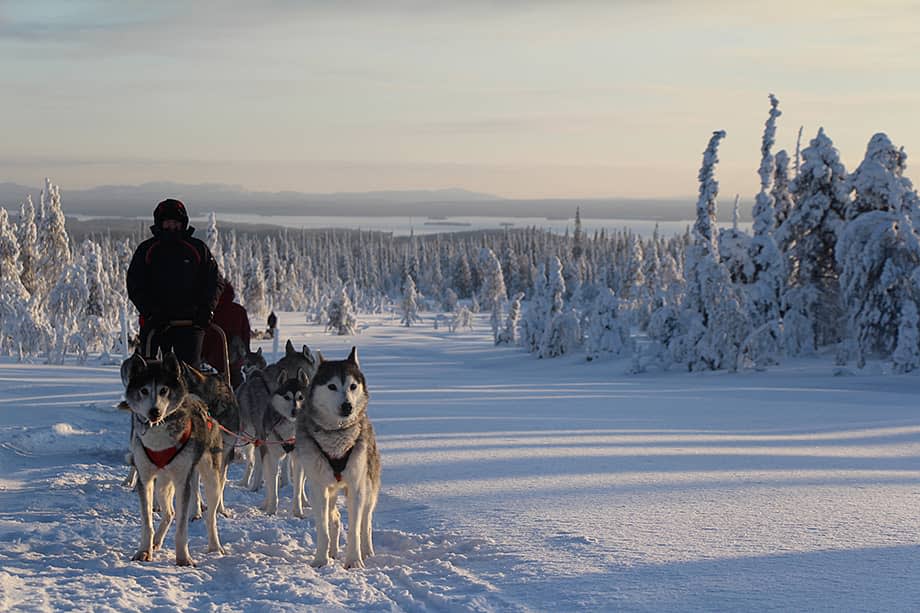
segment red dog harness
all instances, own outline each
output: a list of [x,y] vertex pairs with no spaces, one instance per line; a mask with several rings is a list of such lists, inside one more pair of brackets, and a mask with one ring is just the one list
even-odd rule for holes
[[161,469],[168,465],[184,448],[190,438],[192,431],[192,422],[189,418],[182,435],[176,445],[160,450],[152,450],[144,446],[144,450],[149,460],[159,468]]

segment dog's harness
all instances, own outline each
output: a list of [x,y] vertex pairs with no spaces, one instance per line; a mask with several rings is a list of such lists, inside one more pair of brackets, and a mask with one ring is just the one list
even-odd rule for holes
[[337,482],[340,482],[342,478],[342,473],[347,466],[350,455],[354,448],[353,445],[341,458],[333,458],[326,453],[322,448],[317,445],[333,471],[334,476]]
[[[156,466],[161,469],[168,465],[184,448],[191,436],[192,430],[192,421],[189,417],[182,435],[176,445],[160,450],[152,450],[142,445],[145,452],[149,460]],[[210,420],[208,425],[210,426]]]
[[[350,447],[341,457],[335,458],[329,455],[323,448],[312,433],[308,433],[312,441],[323,455],[330,467],[337,482],[341,482],[342,474],[346,468],[351,454],[355,446]],[[319,429],[323,430],[314,422],[314,426]],[[360,437],[360,430],[357,436]]]

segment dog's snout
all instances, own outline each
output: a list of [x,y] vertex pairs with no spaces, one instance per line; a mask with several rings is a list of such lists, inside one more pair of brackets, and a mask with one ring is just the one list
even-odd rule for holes
[[160,413],[159,409],[155,408],[153,408],[148,413],[150,422],[151,421],[156,421],[160,418]]
[[349,402],[345,402],[341,405],[340,410],[341,414],[345,417],[350,416],[353,411],[353,405]]

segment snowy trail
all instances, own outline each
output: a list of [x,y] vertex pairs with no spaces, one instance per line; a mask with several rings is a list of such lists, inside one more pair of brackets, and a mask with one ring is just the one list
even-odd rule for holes
[[[764,373],[690,375],[676,372],[624,377],[625,363],[586,363],[573,357],[541,362],[512,349],[491,347],[482,331],[451,336],[425,328],[404,330],[378,319],[358,338],[328,337],[287,317],[286,332],[334,358],[357,342],[371,391],[371,410],[384,460],[384,484],[376,518],[376,555],[364,571],[347,572],[338,564],[314,571],[312,521],[290,517],[290,487],[283,488],[279,516],[267,517],[258,508],[262,495],[229,485],[226,499],[234,517],[219,521],[228,556],[207,556],[205,530],[199,521],[191,527],[191,548],[199,567],[179,570],[172,563],[172,532],[154,563],[129,562],[138,535],[137,496],[121,487],[128,420],[112,408],[121,392],[116,366],[85,367],[0,364],[0,610],[124,609],[287,610],[458,611],[571,610],[917,610],[920,596],[920,414],[916,410],[920,377],[868,375],[834,377],[826,361],[802,361]],[[241,465],[232,466],[231,480],[239,478]]]

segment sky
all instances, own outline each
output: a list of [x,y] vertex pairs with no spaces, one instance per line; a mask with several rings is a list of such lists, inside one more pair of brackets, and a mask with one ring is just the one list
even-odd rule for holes
[[750,202],[757,191],[760,142],[772,92],[781,100],[776,147],[794,151],[799,126],[804,126],[804,147],[822,125],[836,144],[848,169],[856,168],[873,133],[881,131],[920,157],[920,66],[920,3],[834,0],[754,2],[623,0],[412,2],[211,1],[3,0],[0,4],[0,118],[0,180],[38,186],[45,175],[66,189],[163,181],[231,184],[254,190],[319,192],[459,188],[518,198],[583,197],[693,197],[702,153],[713,130],[727,130],[717,173],[725,203],[737,193]]

